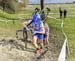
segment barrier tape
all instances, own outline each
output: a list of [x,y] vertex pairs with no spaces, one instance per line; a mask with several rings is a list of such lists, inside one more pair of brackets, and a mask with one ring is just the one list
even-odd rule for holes
[[61,25],[61,26],[63,34],[65,37],[64,43],[61,50],[58,60],[59,61],[66,61],[66,48],[67,44],[66,46],[67,42],[67,37],[63,29],[64,21],[63,19]]
[[69,55],[70,53],[68,43],[67,37],[66,33],[65,33],[63,28],[64,24],[64,20],[62,20],[61,26],[63,34],[65,37],[64,43],[61,50],[58,60],[59,61],[66,61],[66,57],[67,57],[66,53],[67,51]]
[[[67,52],[66,47],[67,46],[68,48],[68,41],[67,43],[68,39],[67,41],[67,35],[65,33],[63,28],[64,24],[64,20],[63,19],[61,23],[61,27],[64,37],[65,35],[65,39],[60,53],[58,59],[58,61],[66,61],[66,50]],[[49,16],[47,17],[52,18],[56,20],[60,20],[61,19],[57,19],[53,17]],[[68,50],[69,52],[69,47]]]
[[2,22],[7,22],[16,21],[18,20],[0,20]]

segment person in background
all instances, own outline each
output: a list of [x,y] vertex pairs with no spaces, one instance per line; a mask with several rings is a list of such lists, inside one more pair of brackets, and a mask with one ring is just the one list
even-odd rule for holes
[[41,18],[42,22],[43,21],[45,29],[44,40],[44,46],[47,47],[49,46],[49,40],[48,42],[49,36],[49,27],[47,23],[46,24],[47,17],[47,13],[46,15],[44,11],[42,11]]
[[67,14],[67,10],[65,8],[64,10],[64,18],[66,18]]
[[61,7],[59,7],[59,8],[60,20],[62,18],[63,12],[61,9]]

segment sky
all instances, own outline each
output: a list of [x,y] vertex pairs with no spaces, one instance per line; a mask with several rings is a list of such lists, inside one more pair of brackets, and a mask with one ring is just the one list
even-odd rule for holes
[[[75,0],[44,0],[46,4],[47,3],[64,3],[69,2],[67,3],[71,2],[75,1]],[[29,0],[29,3],[33,4],[37,4],[40,3],[40,0]]]

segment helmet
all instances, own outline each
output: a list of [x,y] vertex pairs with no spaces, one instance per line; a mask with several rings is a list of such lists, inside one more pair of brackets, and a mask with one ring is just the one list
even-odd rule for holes
[[35,22],[39,22],[41,20],[40,16],[41,15],[37,13],[37,15],[36,13],[33,17],[33,21]]
[[35,8],[35,13],[39,12],[41,10],[39,8]]

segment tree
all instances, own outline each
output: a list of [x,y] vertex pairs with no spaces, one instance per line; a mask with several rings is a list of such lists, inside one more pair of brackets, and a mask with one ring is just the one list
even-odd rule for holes
[[3,11],[4,11],[6,4],[6,0],[1,0],[0,3],[1,1],[1,5],[3,9]]
[[20,7],[21,10],[21,7],[26,7],[26,5],[28,2],[28,0],[2,0],[1,3],[1,4],[3,8],[3,10],[5,10],[10,13],[13,12],[14,13],[18,11]]
[[44,8],[44,0],[40,0],[41,10]]

